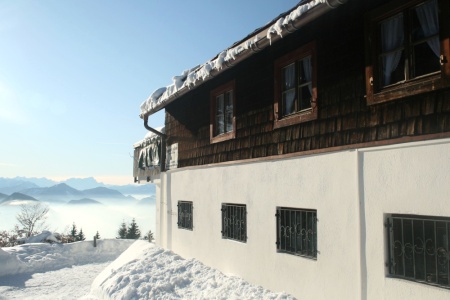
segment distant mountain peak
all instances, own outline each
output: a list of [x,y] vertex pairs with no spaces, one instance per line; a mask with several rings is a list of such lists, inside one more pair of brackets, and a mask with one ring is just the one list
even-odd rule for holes
[[84,178],[71,178],[64,181],[62,182],[67,184],[70,186],[80,190],[98,187],[99,186],[104,186],[104,184],[97,181],[95,178],[91,177],[88,177]]
[[37,199],[28,195],[22,193],[16,192],[3,199],[0,203],[5,203],[5,202],[17,200],[22,201],[38,201]]
[[53,187],[66,187],[73,188],[67,184],[63,182],[64,183],[59,183],[52,186]]
[[68,204],[73,205],[81,204],[83,205],[88,204],[103,205],[102,203],[97,201],[93,199],[88,198],[85,198],[77,200],[72,200],[68,202]]
[[77,193],[80,193],[80,191],[72,187],[65,183],[61,183],[54,185],[48,188],[46,188],[50,191],[56,191],[54,190],[61,191],[69,191]]

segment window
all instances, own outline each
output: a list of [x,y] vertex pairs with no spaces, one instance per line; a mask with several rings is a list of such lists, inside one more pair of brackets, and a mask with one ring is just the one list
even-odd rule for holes
[[225,140],[235,138],[235,82],[233,81],[219,87],[211,92],[211,109],[210,132],[210,137],[211,143],[219,142]]
[[440,217],[432,217],[409,215],[393,215],[387,218],[389,260],[388,265],[391,276],[424,283],[436,285],[443,287],[450,288],[449,276],[450,274],[450,244],[449,240],[450,228],[450,218]]
[[368,27],[370,31],[367,36],[368,61],[366,65],[366,78],[367,98],[369,104],[388,101],[405,96],[429,91],[449,85],[450,68],[448,64],[449,52],[449,33],[445,26],[450,27],[448,3],[444,5],[442,0],[443,11],[439,9],[440,0],[419,0],[410,1],[401,0],[385,6],[370,14]]
[[316,259],[317,257],[317,210],[310,210],[291,208],[278,207],[276,212],[277,234],[277,251],[306,257]]
[[244,242],[246,242],[247,238],[246,231],[247,224],[246,219],[246,214],[247,214],[245,205],[231,204],[222,204],[222,238],[234,240]]
[[274,100],[275,98],[274,108],[275,122],[274,127],[277,128],[311,120],[317,118],[317,101],[316,68],[316,62],[315,43],[312,42],[276,60],[274,65],[275,91]]
[[189,201],[178,201],[178,228],[193,230],[193,203]]

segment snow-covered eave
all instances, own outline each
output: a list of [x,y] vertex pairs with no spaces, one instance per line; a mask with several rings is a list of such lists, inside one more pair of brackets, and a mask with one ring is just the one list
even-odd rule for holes
[[[152,141],[157,139],[160,138],[158,135],[150,131],[149,131],[142,140],[139,141],[133,144],[133,147],[136,148],[142,147],[145,144]],[[166,127],[162,126],[154,129],[162,133],[165,133],[165,128]]]
[[308,1],[302,1],[295,7],[241,41],[235,44],[212,59],[204,64],[184,72],[181,76],[175,76],[173,79],[174,83],[166,87],[158,89],[146,100],[141,105],[141,112],[140,117],[144,119],[150,115],[157,112],[190,91],[200,86],[205,82],[218,75],[264,49],[288,35],[295,32],[305,25],[330,11],[347,2],[349,0],[312,0]]

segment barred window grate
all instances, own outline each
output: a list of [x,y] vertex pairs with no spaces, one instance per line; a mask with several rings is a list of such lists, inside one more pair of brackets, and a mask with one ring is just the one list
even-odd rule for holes
[[229,204],[222,204],[222,238],[234,240],[242,242],[246,242],[247,238],[246,225],[247,227],[246,216],[247,214],[245,205]]
[[178,228],[185,229],[193,230],[193,203],[190,201],[178,201]]
[[310,210],[291,208],[277,208],[276,218],[277,216],[277,251],[306,257],[316,259],[317,257],[317,210]]
[[450,226],[450,218],[417,216],[407,215],[393,215],[387,219],[388,236],[389,246],[389,272],[392,276],[439,286],[441,287],[450,288],[450,284],[449,280],[450,274],[450,244],[449,240]]

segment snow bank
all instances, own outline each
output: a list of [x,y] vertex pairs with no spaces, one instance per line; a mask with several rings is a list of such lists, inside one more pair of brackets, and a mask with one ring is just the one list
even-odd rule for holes
[[[0,249],[0,298],[34,299],[38,298],[53,299],[119,299],[123,300],[132,299],[295,299],[284,293],[275,293],[261,287],[252,285],[237,277],[225,275],[217,270],[207,267],[197,260],[193,259],[186,260],[170,251],[165,250],[145,241],[123,240],[111,239],[113,240],[98,240],[98,246],[94,248],[91,241],[76,242],[69,244],[50,244],[44,243],[28,244]],[[93,278],[95,273],[99,274],[92,283],[89,294],[85,295],[89,289],[76,285],[88,285],[92,282],[84,277]],[[114,260],[109,266],[100,263]],[[24,273],[32,275],[28,278],[20,275]],[[105,268],[100,274],[98,267]]]
[[144,241],[137,241],[128,248],[120,257],[106,268],[94,281],[91,287],[90,298],[97,297],[101,299],[221,299],[294,299],[293,297],[284,293],[275,293],[258,286],[254,286],[237,277],[227,276],[216,270],[206,266],[197,260],[193,259],[186,260],[171,252]]
[[4,251],[0,247],[0,276],[22,273],[26,271],[26,265],[21,262],[16,256]]
[[97,247],[93,247],[93,241],[85,241],[66,244],[62,244],[56,243],[52,244],[42,243],[26,244],[13,247],[3,248],[0,249],[0,276],[12,275],[24,273],[33,273],[42,272],[80,265],[105,262],[114,260],[135,241],[133,240],[106,240],[97,240]]

